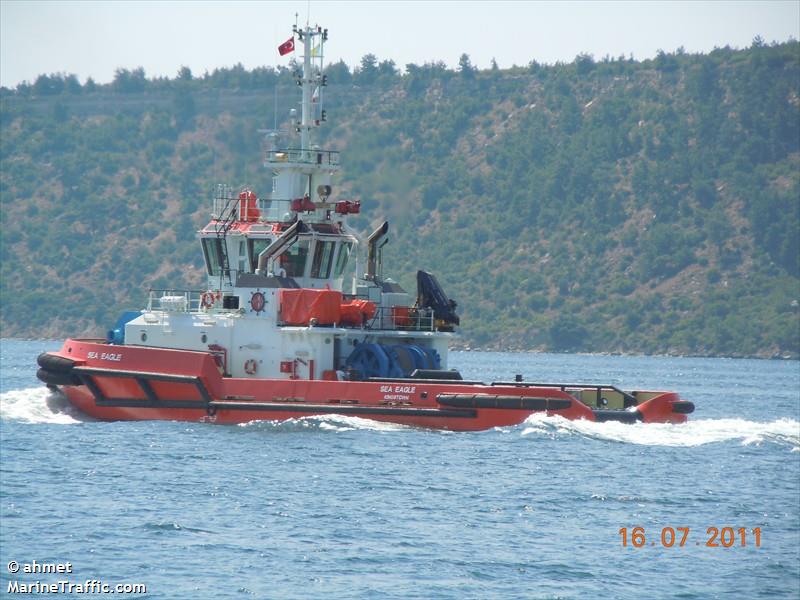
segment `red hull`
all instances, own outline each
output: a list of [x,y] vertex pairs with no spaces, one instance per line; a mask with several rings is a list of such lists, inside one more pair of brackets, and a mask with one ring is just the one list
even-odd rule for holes
[[[131,346],[111,346],[100,341],[67,340],[60,352],[48,355],[69,365],[68,376],[76,383],[59,385],[72,404],[86,414],[102,420],[167,420],[200,421],[231,424],[260,420],[280,420],[327,414],[347,415],[420,427],[464,431],[519,424],[536,411],[572,419],[600,420],[596,412],[559,387],[532,387],[418,380],[373,381],[363,382],[313,380],[275,380],[223,377],[210,353]],[[687,419],[676,407],[689,404],[679,400],[677,394],[664,392],[636,407],[636,419],[629,419],[630,411],[619,411],[624,418],[611,420],[682,423]]]

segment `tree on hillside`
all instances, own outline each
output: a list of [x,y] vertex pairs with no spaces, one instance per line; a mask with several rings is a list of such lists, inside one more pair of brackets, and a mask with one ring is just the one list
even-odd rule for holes
[[655,61],[656,69],[662,72],[668,73],[676,71],[679,67],[679,64],[675,56],[664,52],[663,50],[659,49]]
[[355,74],[356,83],[367,85],[374,83],[378,76],[377,57],[373,54],[369,53],[362,57],[360,65]]
[[575,61],[576,68],[579,75],[585,75],[591,72],[595,67],[595,63],[594,58],[592,54],[585,53],[581,53],[576,56]]
[[330,64],[325,67],[325,73],[328,77],[328,82],[335,84],[348,84],[352,82],[352,75],[348,66],[341,58],[339,61]]
[[131,71],[124,68],[120,68],[116,69],[112,86],[115,91],[122,93],[140,93],[145,91],[146,83],[145,73],[143,67],[139,67]]
[[64,88],[64,80],[62,75],[58,74],[46,75],[42,74],[37,77],[33,85],[33,91],[35,95],[57,95],[63,92]]
[[469,55],[464,52],[460,57],[458,63],[458,67],[460,75],[466,79],[470,79],[474,78],[476,69],[471,63]]
[[196,113],[196,105],[189,86],[183,85],[176,90],[173,97],[173,107],[176,124],[179,130],[185,130],[189,129],[193,126]]
[[192,81],[193,77],[190,67],[184,65],[179,69],[178,74],[178,80],[186,82]]
[[392,79],[398,75],[398,71],[394,61],[390,59],[381,61],[378,65],[378,75],[380,79],[384,80],[388,80]]

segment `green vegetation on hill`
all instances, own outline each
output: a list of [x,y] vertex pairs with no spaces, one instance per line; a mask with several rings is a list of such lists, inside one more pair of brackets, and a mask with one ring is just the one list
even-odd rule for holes
[[[407,66],[402,76],[392,62],[368,55],[352,70],[342,62],[329,66],[326,105],[333,127],[321,128],[322,146],[342,151],[343,173],[333,195],[361,199],[365,210],[354,225],[366,232],[386,214],[392,224],[385,271],[413,292],[416,268],[432,270],[461,308],[463,344],[481,348],[748,356],[800,356],[800,43],[766,46],[758,40],[748,50],[717,49],[708,55],[666,54],[645,62],[580,55],[571,64],[476,70],[464,54],[454,72],[438,63]],[[148,80],[142,70],[119,70],[113,84],[80,83],[71,75],[45,75],[14,90],[1,90],[2,334],[8,336],[102,335],[122,309],[141,306],[148,287],[200,287],[204,279],[195,231],[205,223],[215,183],[250,184],[257,192],[269,189],[269,174],[261,167],[259,127],[272,127],[277,95],[280,123],[297,98],[290,68],[245,70],[240,65],[195,78],[185,67],[175,79]]]

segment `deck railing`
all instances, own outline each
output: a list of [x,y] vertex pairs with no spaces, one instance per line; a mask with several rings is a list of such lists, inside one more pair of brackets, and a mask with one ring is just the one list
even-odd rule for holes
[[264,222],[284,222],[287,214],[291,211],[292,199],[257,199],[254,207],[249,203],[230,196],[216,196],[213,200],[211,218],[217,221],[233,222],[239,220],[249,222],[253,221]]
[[432,311],[425,312],[421,311],[413,310],[408,307],[383,307],[378,308],[373,318],[363,325],[365,329],[373,330],[420,331],[435,331],[435,319]]
[[[147,312],[157,311],[186,313],[211,310],[237,311],[238,308],[225,308],[223,298],[217,298],[212,292],[201,290],[160,289],[149,289]],[[374,316],[359,326],[367,330],[392,331],[435,331],[435,317],[433,311],[428,309],[419,310],[408,307],[395,307],[378,307]]]
[[327,150],[307,150],[291,148],[268,151],[266,155],[266,161],[271,164],[290,163],[316,164],[330,166],[339,166],[339,152]]
[[156,310],[170,312],[190,312],[199,310],[203,291],[189,290],[161,289],[150,289],[147,304],[147,310],[152,311]]

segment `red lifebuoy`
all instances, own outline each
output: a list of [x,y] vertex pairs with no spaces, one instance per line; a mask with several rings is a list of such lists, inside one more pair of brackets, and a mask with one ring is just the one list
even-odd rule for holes
[[248,359],[244,364],[244,369],[246,374],[252,375],[257,372],[258,365],[256,359]]
[[201,296],[201,306],[207,309],[212,308],[215,302],[215,295],[210,291],[206,291]]

